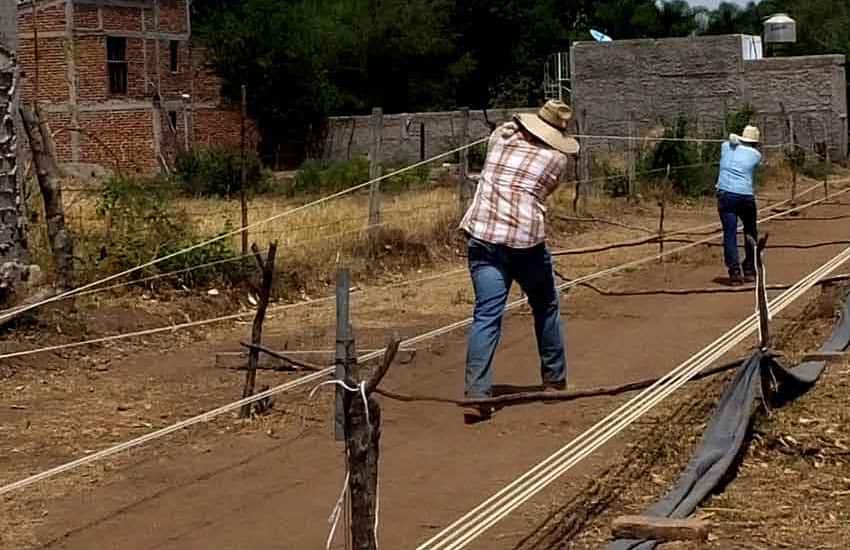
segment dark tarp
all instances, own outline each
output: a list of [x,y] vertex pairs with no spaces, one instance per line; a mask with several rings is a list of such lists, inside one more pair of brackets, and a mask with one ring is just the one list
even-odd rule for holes
[[[644,513],[649,516],[683,519],[691,515],[700,503],[718,487],[732,468],[744,445],[756,403],[762,396],[762,373],[773,376],[778,383],[779,400],[788,400],[799,396],[815,384],[825,369],[825,361],[806,362],[793,369],[785,369],[772,357],[757,352],[744,363],[722,396],[691,461],[687,465],[675,486],[668,494]],[[824,352],[837,352],[846,350],[850,341],[850,298],[840,311],[840,318],[830,337],[819,350]],[[607,550],[652,550],[656,545],[656,541],[626,540],[615,540],[608,545]]]

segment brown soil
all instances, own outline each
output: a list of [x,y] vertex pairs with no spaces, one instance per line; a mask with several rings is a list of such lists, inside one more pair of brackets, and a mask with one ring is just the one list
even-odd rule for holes
[[[327,534],[326,520],[342,483],[342,449],[331,437],[331,392],[323,392],[311,403],[303,393],[278,396],[273,415],[242,423],[228,416],[2,499],[2,548],[228,549],[273,547],[320,548]],[[247,329],[214,327],[182,337],[152,338],[145,345],[125,343],[15,361],[0,383],[0,483],[5,483],[174,422],[239,397],[241,376],[214,366],[215,351],[236,350]],[[466,428],[456,407],[384,402],[381,475],[381,538],[385,548],[409,548],[445,526],[588,427],[625,398],[606,398],[557,406],[529,405],[504,409],[490,423]],[[753,311],[749,294],[719,296],[603,298],[578,289],[566,297],[571,386],[592,387],[663,374]],[[611,496],[588,500],[584,481],[612,468],[630,468],[637,477],[647,470],[636,457],[657,460],[688,446],[697,436],[687,429],[703,422],[718,386],[711,381],[698,384],[643,421],[637,429],[655,428],[650,437],[666,443],[653,451],[634,430],[611,443],[480,539],[474,548],[514,548],[552,525],[540,522],[555,508],[569,509],[570,498],[585,515],[602,510]],[[468,315],[470,297],[465,276],[355,299],[354,319],[360,348],[380,347],[390,327],[410,336]],[[462,380],[465,338],[458,332],[419,349],[414,363],[393,368],[384,384],[391,390],[458,396]],[[704,286],[722,272],[718,249],[692,251],[678,260],[631,272],[606,282],[608,286],[634,288]],[[497,382],[515,387],[538,384],[535,347],[529,319],[521,314],[508,319],[496,364]],[[276,315],[269,321],[266,344],[279,348],[332,347],[330,307]],[[769,255],[771,282],[794,281],[839,251],[840,247],[800,251],[777,251]],[[843,223],[799,221],[771,226],[775,240],[805,243],[849,237]],[[560,269],[572,276],[645,255],[654,247],[561,261]],[[682,227],[713,220],[712,212],[681,211],[674,224]],[[567,237],[552,246],[599,243],[601,231]],[[556,521],[558,545],[585,531],[581,520],[573,530]],[[294,375],[261,372],[261,384],[276,385]],[[47,344],[43,326],[30,332],[29,346]],[[605,229],[604,240],[615,241],[634,234]],[[820,206],[811,214],[838,215],[840,206]],[[673,469],[652,482],[663,488],[678,473]],[[173,309],[166,315],[184,321]],[[791,318],[801,305],[782,317]]]

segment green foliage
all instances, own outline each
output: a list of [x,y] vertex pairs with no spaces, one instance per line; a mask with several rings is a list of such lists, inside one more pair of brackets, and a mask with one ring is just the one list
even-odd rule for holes
[[369,180],[369,161],[364,157],[357,157],[347,161],[332,162],[316,160],[309,160],[303,164],[297,173],[293,184],[288,191],[290,195],[326,194],[336,192],[364,182]]
[[[96,205],[96,214],[104,222],[105,235],[88,235],[82,245],[84,257],[91,258],[97,269],[112,272],[123,271],[184,249],[202,240],[196,233],[186,213],[174,206],[175,188],[170,182],[159,179],[142,179],[114,177],[105,182]],[[139,271],[131,275],[136,278],[158,273],[180,270],[206,263],[235,259],[235,254],[225,239],[161,262],[144,272]],[[222,276],[230,282],[240,281],[250,263],[246,261],[233,261],[205,269],[194,270],[173,281],[188,285],[206,283],[214,277]]]
[[[306,161],[297,172],[293,186],[287,191],[291,196],[334,193],[369,181],[369,161],[364,157],[357,157],[348,161],[333,162],[313,160]],[[381,189],[385,192],[408,190],[419,185],[427,184],[430,179],[430,167],[425,165],[388,178],[381,181]],[[385,167],[384,173],[389,174],[399,168]]]
[[[218,196],[227,197],[241,192],[241,176],[242,158],[239,150],[229,148],[209,147],[207,148],[196,148],[178,153],[176,160],[175,167],[179,182],[186,193],[197,196]],[[246,188],[249,193],[262,193],[271,190],[271,177],[268,171],[264,169],[257,155],[250,150],[245,156],[247,183]]]

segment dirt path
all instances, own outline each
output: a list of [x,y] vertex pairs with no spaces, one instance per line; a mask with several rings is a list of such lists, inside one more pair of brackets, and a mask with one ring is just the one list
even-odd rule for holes
[[[259,433],[222,436],[214,445],[198,444],[174,445],[107,480],[49,503],[38,538],[46,549],[199,549],[321,548],[327,535],[326,518],[337,497],[342,480],[342,450],[332,440],[328,423],[321,419],[279,439]],[[531,405],[502,410],[489,424],[471,428],[463,425],[457,408],[384,402],[381,475],[381,537],[384,548],[410,548],[464,513],[599,419],[623,399],[600,399],[563,405]],[[663,374],[753,311],[750,294],[683,297],[604,298],[577,291],[565,299],[570,366],[570,384],[581,388]],[[456,396],[462,380],[464,348],[462,333],[443,339],[440,348],[420,354],[414,364],[395,368],[385,382],[390,389]],[[509,318],[495,366],[497,383],[521,386],[538,384],[534,341],[529,317],[520,315]],[[704,286],[722,271],[717,249],[692,253],[676,263],[633,272],[619,279],[630,288]],[[802,251],[777,250],[769,254],[769,275],[774,282],[795,280],[838,252],[840,246]],[[850,230],[842,221],[777,223],[771,227],[773,241],[803,243],[850,238]],[[521,513],[502,521],[472,548],[510,548],[532,528]],[[567,482],[593,474],[619,457],[626,442],[621,437],[567,475]],[[184,357],[162,358],[152,367],[186,375]],[[825,206],[811,211],[819,215],[840,214],[847,207]],[[280,400],[295,400],[303,397],[283,396]]]

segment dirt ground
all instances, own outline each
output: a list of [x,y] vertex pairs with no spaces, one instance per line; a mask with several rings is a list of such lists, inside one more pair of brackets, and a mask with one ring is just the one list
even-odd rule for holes
[[[327,534],[326,520],[342,484],[342,448],[331,437],[331,391],[309,401],[303,393],[278,395],[272,415],[245,422],[228,416],[2,498],[1,548],[126,549],[320,548]],[[215,366],[215,352],[237,350],[248,326],[239,324],[2,362],[0,391],[0,483],[6,483],[210,409],[240,396],[241,375]],[[554,406],[530,405],[501,410],[491,423],[466,428],[455,407],[384,402],[381,474],[381,538],[385,548],[413,548],[588,427],[627,397],[599,399]],[[576,289],[565,297],[571,387],[586,388],[664,374],[752,311],[751,294],[607,298]],[[717,380],[698,383],[650,415],[482,537],[474,548],[560,548],[605,530],[592,521],[596,514],[617,507],[617,497],[585,485],[608,471],[627,484],[633,477],[649,479],[659,493],[679,473],[674,467],[646,478],[651,464],[684,459],[721,386]],[[393,327],[407,337],[468,316],[472,297],[464,274],[432,282],[372,292],[354,298],[354,320],[360,349],[379,347]],[[463,378],[464,333],[453,333],[417,350],[414,362],[393,368],[385,386],[398,391],[458,396]],[[722,272],[718,248],[689,251],[676,260],[625,273],[601,283],[610,288],[704,287]],[[92,335],[196,318],[227,307],[247,307],[243,297],[205,297],[196,309],[197,297],[139,300],[128,298],[114,325],[87,328]],[[537,385],[535,342],[527,314],[509,318],[496,364],[497,381],[505,390]],[[279,349],[331,348],[330,307],[272,315],[265,342]],[[771,282],[793,282],[842,249],[835,247],[769,252]],[[850,238],[843,221],[800,221],[770,224],[772,242],[810,243]],[[4,352],[73,339],[67,326],[68,320],[59,313],[3,342]],[[558,269],[573,277],[653,252],[654,246],[560,260]],[[636,235],[613,227],[581,233],[563,228],[553,247],[613,242]],[[683,208],[672,216],[671,226],[685,227],[715,220],[711,209]],[[803,216],[845,214],[845,204],[819,206]],[[298,376],[263,371],[259,383],[272,386]],[[460,260],[415,274],[414,278],[460,266]],[[799,304],[776,321],[780,326],[803,309]],[[763,510],[737,501],[717,508]],[[772,465],[763,475],[780,475]],[[647,438],[664,444],[648,447]],[[779,448],[765,443],[764,453]]]

